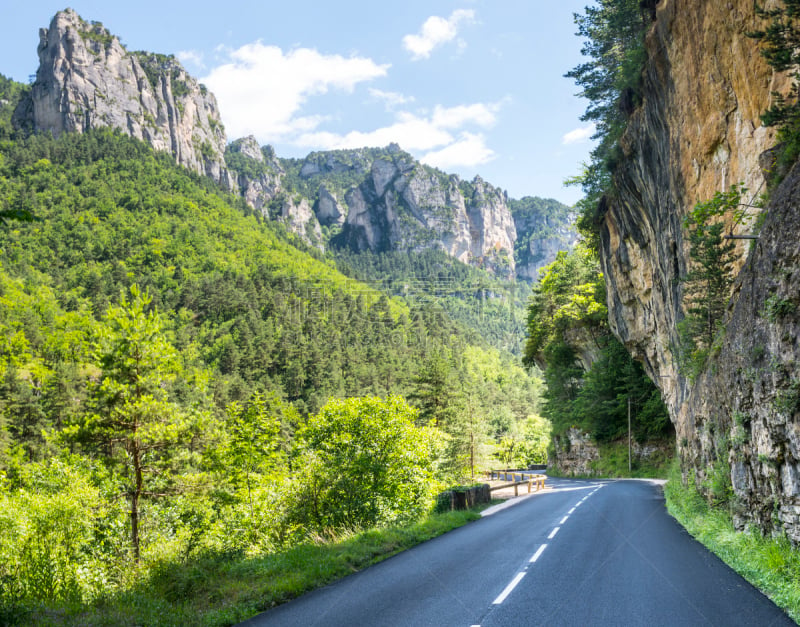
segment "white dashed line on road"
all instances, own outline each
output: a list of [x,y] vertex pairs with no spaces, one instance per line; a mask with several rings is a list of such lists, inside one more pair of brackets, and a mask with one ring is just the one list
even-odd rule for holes
[[529,563],[535,563],[543,553],[547,546],[547,544],[544,544],[540,546],[540,547],[529,560]]
[[503,603],[504,601],[519,583],[525,575],[525,572],[519,572],[514,578],[494,601],[492,605],[498,605]]

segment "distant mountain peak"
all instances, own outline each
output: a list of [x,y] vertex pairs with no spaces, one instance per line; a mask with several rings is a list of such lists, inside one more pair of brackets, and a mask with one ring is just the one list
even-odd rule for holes
[[156,149],[171,152],[178,162],[191,170],[215,179],[230,188],[233,184],[224,166],[223,156],[227,141],[215,97],[186,72],[178,60],[171,56],[144,52],[130,52],[99,22],[87,22],[71,9],[56,13],[48,28],[40,29],[38,51],[40,64],[29,96],[17,109],[15,120],[18,126],[29,126],[33,131],[50,132],[57,136],[63,132],[80,132],[99,127],[111,127],[149,143]]
[[312,152],[303,159],[278,159],[270,146],[262,147],[252,135],[228,144],[215,96],[187,72],[174,56],[142,51],[130,51],[99,22],[88,22],[71,9],[57,12],[48,28],[40,29],[39,66],[34,84],[14,112],[15,125],[43,133],[83,132],[97,127],[111,127],[150,144],[155,149],[171,153],[178,163],[241,195],[246,203],[265,216],[281,222],[307,244],[323,249],[330,244],[359,250],[416,252],[436,248],[463,262],[489,270],[499,276],[535,278],[539,266],[552,260],[565,239],[559,236],[543,246],[531,245],[524,255],[514,253],[522,236],[528,246],[527,226],[533,222],[514,218],[506,192],[477,176],[470,182],[419,162],[396,143],[380,148],[364,148]]

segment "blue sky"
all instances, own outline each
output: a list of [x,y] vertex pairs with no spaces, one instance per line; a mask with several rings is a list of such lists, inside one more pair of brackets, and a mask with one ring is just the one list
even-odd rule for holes
[[[578,88],[562,75],[582,60],[572,16],[592,0],[426,0],[406,0],[397,3],[351,0],[328,2],[305,0],[152,1],[120,2],[73,0],[70,5],[86,20],[100,21],[130,49],[173,54],[216,94],[230,141],[248,133],[274,146],[279,157],[300,157],[313,150],[385,145],[393,141],[422,161],[469,179],[477,174],[517,198],[527,195],[552,197],[572,205],[580,196],[579,189],[563,187],[563,180],[579,172],[591,148],[589,125],[578,120],[586,104],[574,95]],[[66,7],[64,2],[0,0],[0,73],[25,82],[37,69],[38,28],[47,26],[54,13]]]

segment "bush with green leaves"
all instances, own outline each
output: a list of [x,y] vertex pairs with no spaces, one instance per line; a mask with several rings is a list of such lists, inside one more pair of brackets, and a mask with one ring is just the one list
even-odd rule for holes
[[297,514],[312,528],[362,528],[415,519],[428,509],[438,486],[435,473],[441,443],[440,436],[429,426],[416,427],[417,412],[400,397],[393,396],[386,399],[372,397],[331,400],[300,429],[299,437],[304,453],[296,460],[298,492]]
[[73,463],[55,460],[27,465],[14,483],[0,484],[0,606],[17,606],[41,602],[67,604],[90,600],[113,587],[115,576],[110,557],[119,541],[119,528],[115,523],[122,514],[121,509],[107,502],[87,469]]

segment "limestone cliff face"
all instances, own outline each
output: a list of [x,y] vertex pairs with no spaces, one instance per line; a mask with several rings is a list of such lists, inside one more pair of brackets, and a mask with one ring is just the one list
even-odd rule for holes
[[558,469],[561,474],[568,476],[595,476],[596,472],[593,465],[600,459],[599,448],[589,434],[585,433],[574,427],[567,430],[565,434],[553,439],[553,449],[548,464]]
[[249,136],[232,142],[227,148],[225,154],[225,161],[227,166],[231,171],[237,186],[242,196],[249,205],[267,215],[267,206],[282,190],[282,179],[285,173],[273,149],[269,146],[262,149],[254,136]]
[[324,250],[324,245],[320,225],[316,217],[308,200],[303,197],[297,201],[290,198],[284,198],[279,219],[286,225],[288,229],[296,234],[305,242],[310,245]]
[[514,276],[514,243],[518,237],[505,193],[477,177],[471,183],[423,165],[394,144],[386,148],[313,153],[298,167],[298,175],[303,184],[317,191],[314,205],[318,220],[325,225],[341,225],[341,232],[335,237],[335,244],[355,249],[376,251],[401,250],[414,251],[437,247],[463,262],[483,267],[502,276]]
[[[420,250],[438,247],[455,258],[507,278],[515,277],[515,246],[518,242],[517,228],[506,193],[477,177],[469,182],[419,163],[395,144],[383,149],[364,149],[313,153],[301,161],[278,159],[270,147],[260,147],[254,136],[237,140],[228,146],[215,98],[171,56],[129,51],[99,22],[86,22],[69,8],[56,14],[48,29],[40,29],[39,68],[30,94],[15,111],[15,124],[41,133],[83,132],[97,127],[112,127],[173,155],[178,163],[242,195],[246,203],[269,218],[279,220],[308,243],[323,249],[329,238],[357,250]],[[535,280],[538,267],[553,260],[559,241],[536,242],[526,236],[520,277]]]
[[56,14],[48,29],[41,29],[38,50],[40,64],[30,98],[20,106],[15,116],[19,124],[32,126],[35,131],[51,132],[56,136],[63,132],[82,131],[98,127],[116,128],[133,137],[149,142],[155,149],[171,152],[179,163],[196,172],[211,177],[231,188],[233,182],[224,165],[225,136],[215,97],[186,72],[176,59],[161,55],[128,52],[100,23],[86,23],[71,8]]
[[688,468],[696,465],[701,481],[710,475],[714,464],[726,470],[730,465],[736,521],[740,526],[753,521],[765,530],[784,531],[795,543],[800,543],[800,373],[797,368],[800,354],[800,213],[797,209],[800,198],[800,167],[795,166],[787,179],[773,194],[759,238],[737,280],[724,342],[713,368],[700,377],[688,393],[680,415],[678,439],[685,439],[681,452]]
[[[767,514],[777,505],[794,527],[791,533],[800,538],[795,508],[799,506],[797,408],[781,413],[773,408],[782,387],[795,380],[795,374],[779,374],[800,355],[794,326],[781,319],[766,327],[759,314],[768,298],[782,294],[790,296],[792,255],[796,254],[797,224],[787,217],[771,236],[767,227],[746,264],[748,245],[741,243],[740,274],[729,311],[732,318],[721,352],[709,374],[693,383],[678,373],[672,351],[678,340],[676,326],[683,316],[681,281],[688,267],[688,248],[681,222],[694,205],[741,181],[749,190],[745,203],[765,189],[758,157],[775,143],[773,133],[761,125],[759,115],[770,105],[770,92],[785,89],[787,77],[773,74],[746,33],[760,27],[750,0],[723,2],[693,2],[689,0],[663,0],[657,5],[656,19],[645,41],[649,59],[644,74],[644,103],[633,115],[622,143],[625,156],[615,178],[620,197],[607,201],[601,231],[601,257],[607,281],[610,322],[615,333],[644,364],[662,390],[676,427],[678,446],[687,472],[695,472],[701,482],[720,460],[733,465],[731,475],[740,507],[740,521],[753,520],[766,527],[779,524]],[[750,231],[748,220],[734,224],[731,218],[728,225],[735,235]],[[761,327],[764,335],[753,344],[746,336]],[[775,237],[767,253],[765,237]],[[752,384],[746,384],[744,372],[751,372]]]
[[518,278],[531,282],[537,281],[540,277],[540,270],[554,261],[558,252],[572,249],[578,244],[578,235],[574,225],[577,216],[572,209],[552,199],[545,199],[533,197],[526,197],[519,200],[511,200],[510,204],[517,234],[515,245],[516,273]]
[[[594,441],[590,435],[573,426],[563,434],[554,438],[548,465],[558,470],[560,474],[567,476],[604,476],[601,466],[603,457],[600,446]],[[660,441],[650,441],[643,443],[634,440],[631,444],[631,459],[634,469],[641,464],[663,463],[663,460],[671,458],[671,453],[669,443]],[[610,444],[623,447],[627,447],[627,440],[621,440]]]

